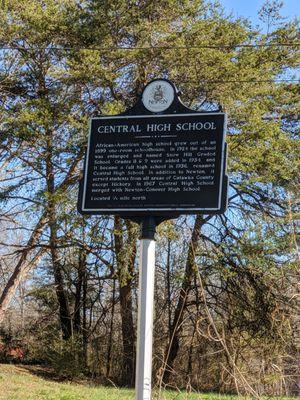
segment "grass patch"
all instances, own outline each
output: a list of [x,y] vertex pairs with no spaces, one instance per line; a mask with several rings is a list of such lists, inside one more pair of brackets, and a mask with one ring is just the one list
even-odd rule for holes
[[[38,375],[43,371],[34,367],[19,366],[4,364],[0,364],[0,400],[134,400],[134,390],[94,386],[89,383],[58,382],[53,379],[44,378]],[[238,396],[229,396],[214,394],[206,394],[166,391],[161,394],[160,400],[237,400]],[[158,393],[155,389],[153,392],[153,400],[158,400]],[[281,400],[287,400],[287,398],[281,398]],[[47,375],[45,370],[45,377]]]

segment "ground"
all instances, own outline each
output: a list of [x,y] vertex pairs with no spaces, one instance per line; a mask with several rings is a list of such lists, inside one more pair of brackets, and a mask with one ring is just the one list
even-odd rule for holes
[[[0,364],[0,400],[134,400],[134,391],[127,389],[111,388],[100,386],[96,387],[86,382],[79,383],[63,382],[55,381],[54,377],[48,374],[46,370],[40,367]],[[239,397],[231,396],[225,396],[214,394],[203,394],[180,392],[163,392],[159,400],[237,400]],[[153,396],[153,400],[158,400],[158,394],[154,391]]]

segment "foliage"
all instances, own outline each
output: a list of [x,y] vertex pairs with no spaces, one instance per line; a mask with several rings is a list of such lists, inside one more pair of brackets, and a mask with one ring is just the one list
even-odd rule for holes
[[56,337],[49,341],[46,348],[44,348],[43,357],[47,364],[52,367],[56,375],[62,378],[82,378],[86,372],[82,339],[79,337],[73,337],[68,340],[63,340],[62,338]]
[[[173,340],[174,365],[171,365],[171,384],[231,392],[264,393],[294,393],[298,350],[294,327],[297,323],[296,287],[299,252],[297,245],[297,183],[299,179],[299,96],[297,83],[280,81],[293,78],[293,72],[299,63],[298,29],[295,21],[284,21],[280,16],[280,2],[266,2],[260,14],[267,25],[267,33],[260,32],[247,20],[226,15],[219,2],[160,0],[155,2],[139,1],[51,0],[7,1],[0,5],[0,91],[0,163],[1,245],[1,266],[9,264],[9,269],[3,267],[0,318],[6,313],[5,326],[13,335],[20,331],[27,339],[33,354],[42,354],[47,348],[47,359],[62,376],[76,376],[90,371],[106,379],[131,384],[133,379],[137,276],[136,260],[138,229],[134,224],[120,218],[79,216],[76,210],[77,192],[85,150],[88,120],[92,116],[118,113],[133,105],[145,84],[154,77],[164,77],[173,81],[181,91],[185,103],[194,109],[207,111],[223,109],[228,115],[228,132],[230,189],[229,208],[225,216],[205,216],[200,220],[190,216],[167,222],[159,228],[156,298],[155,380],[161,383],[166,358]],[[57,338],[46,337],[51,331],[57,332]],[[33,346],[35,337],[42,339]]]

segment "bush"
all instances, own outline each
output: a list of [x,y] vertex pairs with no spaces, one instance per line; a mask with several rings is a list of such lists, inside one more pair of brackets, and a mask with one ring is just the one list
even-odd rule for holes
[[63,340],[62,338],[56,338],[49,343],[45,352],[45,361],[53,368],[55,373],[59,376],[63,378],[68,378],[83,377],[87,372],[85,359],[83,347],[81,338],[77,337],[74,337],[67,340]]

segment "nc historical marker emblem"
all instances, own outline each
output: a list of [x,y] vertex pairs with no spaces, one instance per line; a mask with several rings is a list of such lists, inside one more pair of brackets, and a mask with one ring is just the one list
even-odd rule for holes
[[164,80],[157,80],[150,83],[145,89],[143,93],[142,99],[143,105],[144,103],[145,108],[152,112],[161,112],[169,108],[172,103],[174,99],[174,89],[170,83]]

